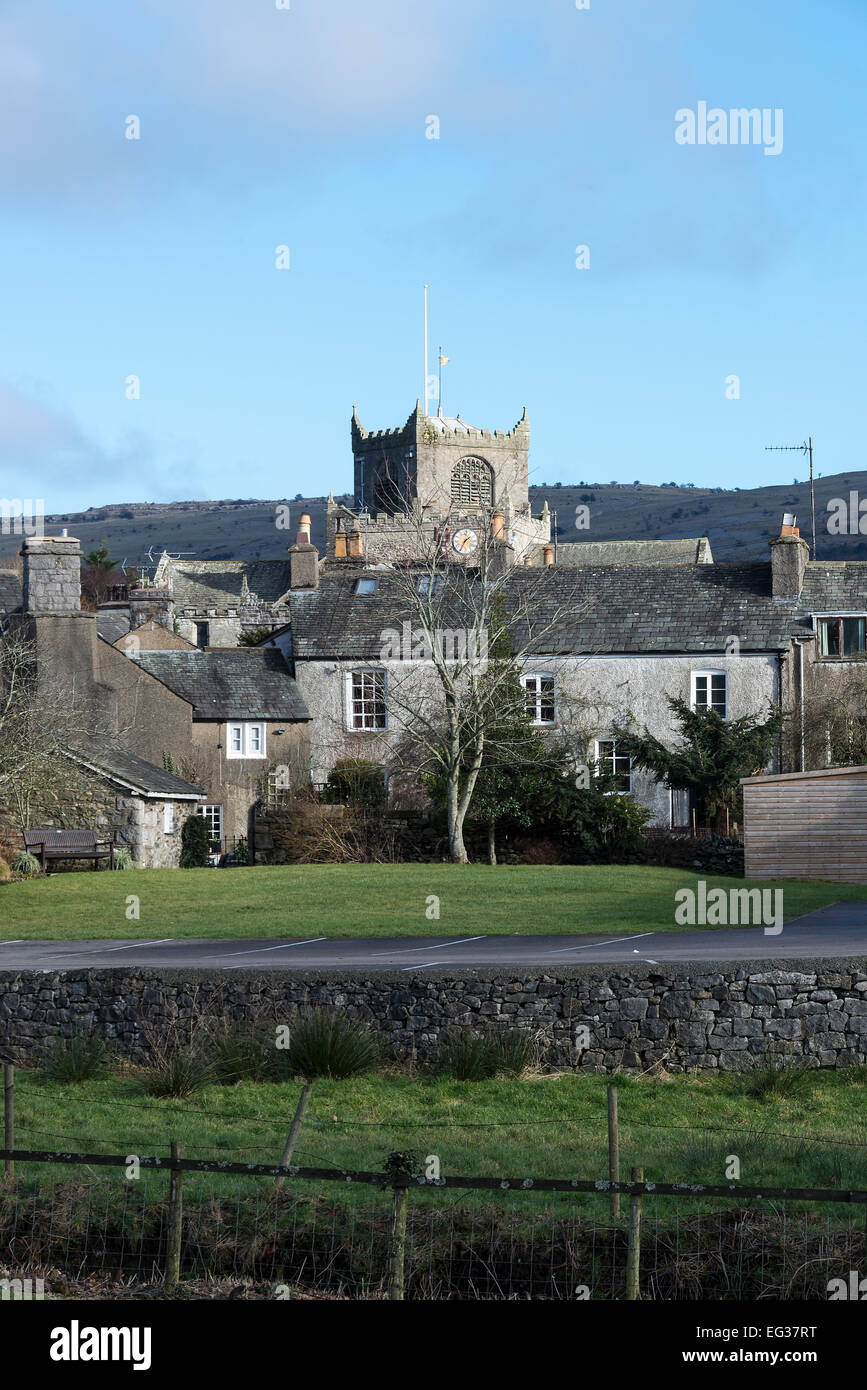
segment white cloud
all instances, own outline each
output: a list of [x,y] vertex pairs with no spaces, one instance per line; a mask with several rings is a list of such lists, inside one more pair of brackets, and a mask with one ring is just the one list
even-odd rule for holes
[[149,500],[162,501],[207,495],[208,473],[185,445],[172,438],[155,439],[142,430],[126,431],[106,446],[86,437],[66,410],[32,387],[25,391],[0,382],[0,496],[43,498],[47,513],[78,509],[89,504],[81,500],[92,489],[100,496],[90,500],[94,506],[107,501],[137,500],[145,493]]

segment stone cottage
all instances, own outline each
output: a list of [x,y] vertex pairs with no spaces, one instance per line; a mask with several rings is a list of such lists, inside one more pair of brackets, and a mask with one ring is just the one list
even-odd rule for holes
[[[182,823],[191,810],[207,819],[215,847],[232,848],[248,834],[253,807],[264,787],[271,762],[305,761],[309,716],[291,673],[279,651],[249,648],[207,651],[195,649],[150,651],[138,644],[124,652],[99,632],[106,615],[84,612],[80,608],[80,545],[74,537],[29,537],[22,546],[23,580],[19,604],[3,618],[6,634],[20,633],[34,643],[39,679],[59,683],[86,714],[81,727],[99,731],[83,748],[79,739],[69,751],[95,780],[90,808],[99,825],[113,824],[117,841],[137,851],[139,863],[178,863]],[[69,805],[63,815],[84,829],[86,805]],[[106,798],[114,796],[117,803],[110,816]],[[135,796],[141,804],[120,805]]]

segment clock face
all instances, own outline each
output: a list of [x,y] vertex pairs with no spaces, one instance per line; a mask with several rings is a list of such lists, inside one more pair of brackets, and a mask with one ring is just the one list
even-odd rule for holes
[[478,535],[474,530],[467,528],[463,528],[455,533],[453,540],[453,546],[456,551],[461,554],[471,554],[477,549],[479,541]]

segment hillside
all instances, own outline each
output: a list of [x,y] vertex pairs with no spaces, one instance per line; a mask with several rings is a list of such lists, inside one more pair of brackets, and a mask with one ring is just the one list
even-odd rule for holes
[[[742,490],[711,489],[641,484],[588,484],[530,487],[533,512],[538,513],[545,499],[555,516],[560,541],[674,538],[708,535],[715,560],[761,560],[767,557],[767,540],[778,533],[783,511],[796,511],[803,536],[810,538],[809,486],[804,482]],[[293,540],[298,519],[305,510],[312,515],[312,542],[324,550],[325,497],[294,498],[290,503],[292,529],[276,528],[277,501],[244,499],[160,504],[125,503],[46,517],[46,530],[55,532],[65,525],[90,550],[105,538],[114,557],[131,565],[148,564],[149,549],[155,559],[164,547],[172,553],[188,552],[203,560],[278,557]],[[852,490],[867,498],[867,471],[818,478],[816,485],[817,559],[867,559],[867,536],[830,536],[826,529],[826,508],[830,498],[847,498]],[[0,534],[0,559],[15,555],[21,539]],[[575,530],[575,508],[581,504],[590,506],[590,530]],[[349,495],[338,497],[339,502],[351,503]]]

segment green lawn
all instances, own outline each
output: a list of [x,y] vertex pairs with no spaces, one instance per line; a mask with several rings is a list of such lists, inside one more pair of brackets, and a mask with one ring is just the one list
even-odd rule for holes
[[[71,938],[242,937],[462,936],[479,934],[620,933],[679,929],[674,922],[675,892],[706,876],[677,869],[640,866],[501,867],[422,864],[314,866],[64,873],[0,886],[0,938],[66,939]],[[786,921],[838,900],[867,899],[867,885],[844,885],[808,880],[751,886],[783,888]],[[707,876],[708,887],[750,887],[749,881]],[[129,894],[138,898],[139,919],[127,918]],[[440,918],[427,917],[432,895],[439,899]]]
[[[606,1076],[565,1074],[471,1083],[440,1076],[375,1075],[352,1080],[317,1082],[293,1161],[301,1165],[381,1170],[385,1156],[394,1148],[439,1156],[442,1173],[502,1177],[606,1177]],[[747,1094],[745,1078],[739,1074],[618,1077],[622,1174],[640,1163],[649,1180],[724,1183],[726,1156],[739,1155],[744,1184],[863,1187],[867,1146],[864,1067],[844,1072],[813,1071],[798,1094],[761,1100]],[[301,1083],[210,1085],[188,1100],[153,1100],[135,1074],[63,1086],[34,1071],[16,1070],[16,1147],[166,1155],[171,1138],[183,1141],[187,1157],[277,1163]],[[20,1176],[34,1177],[36,1165],[20,1165]],[[52,1176],[70,1175],[76,1170],[53,1168]],[[148,1180],[164,1186],[163,1175]]]

